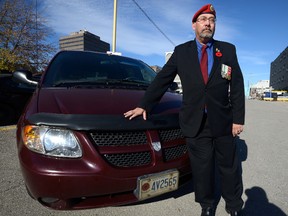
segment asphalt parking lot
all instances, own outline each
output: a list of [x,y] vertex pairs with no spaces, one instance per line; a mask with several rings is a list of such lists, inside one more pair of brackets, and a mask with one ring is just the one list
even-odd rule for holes
[[[244,210],[247,216],[286,216],[288,213],[288,162],[287,158],[288,154],[288,102],[269,102],[254,100],[248,100],[246,104],[246,122],[245,129],[237,141],[243,175],[244,189],[243,198],[245,202]],[[72,216],[76,215],[87,216],[157,216],[167,215],[184,216],[200,216],[200,207],[194,203],[194,195],[189,184],[172,194],[163,196],[143,203],[125,206],[73,211],[58,211],[47,209],[29,197],[25,189],[18,162],[15,136],[16,126],[12,126],[0,127],[0,161],[0,215],[15,216],[22,215],[39,216],[54,215],[61,216],[68,215]],[[221,198],[217,211],[217,216],[225,216],[224,203]]]

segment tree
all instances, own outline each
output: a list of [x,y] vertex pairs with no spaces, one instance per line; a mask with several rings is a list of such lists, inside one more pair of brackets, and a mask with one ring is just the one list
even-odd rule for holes
[[0,3],[0,70],[6,70],[12,72],[20,68],[29,70],[33,72],[40,72],[46,66],[52,55],[57,49],[51,44],[49,44],[48,39],[53,33],[50,28],[45,25],[45,19],[39,15],[37,1],[32,4],[26,0],[1,0]]

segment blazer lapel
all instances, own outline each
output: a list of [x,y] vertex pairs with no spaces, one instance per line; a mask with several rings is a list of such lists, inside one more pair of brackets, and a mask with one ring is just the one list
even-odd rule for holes
[[221,57],[218,57],[214,54],[216,54],[216,49],[221,50],[221,46],[220,48],[219,43],[216,42],[218,41],[214,41],[213,48],[213,52],[214,60],[212,68],[209,76],[208,81],[208,83],[210,79],[211,80],[217,69],[220,63],[220,61]]

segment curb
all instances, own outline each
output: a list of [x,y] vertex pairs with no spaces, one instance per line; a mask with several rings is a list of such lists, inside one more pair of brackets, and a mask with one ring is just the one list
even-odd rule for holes
[[0,131],[6,131],[16,129],[16,125],[12,125],[8,126],[0,126]]

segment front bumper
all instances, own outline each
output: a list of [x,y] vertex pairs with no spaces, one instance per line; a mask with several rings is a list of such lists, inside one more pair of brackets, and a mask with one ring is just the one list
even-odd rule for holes
[[[129,147],[105,147],[94,146],[90,136],[81,132],[74,132],[82,145],[83,154],[82,158],[74,159],[50,157],[32,152],[23,145],[18,132],[18,146],[20,166],[22,171],[26,186],[30,195],[44,205],[56,209],[82,209],[109,206],[121,205],[139,201],[133,193],[137,186],[137,178],[147,174],[156,173],[175,168],[180,172],[180,177],[179,186],[185,183],[190,177],[190,164],[187,151],[180,157],[167,161],[164,158],[164,151],[154,151],[150,141],[160,141],[156,131],[147,131],[146,133],[149,138],[149,144],[145,147],[141,146]],[[148,151],[151,155],[151,162],[142,166],[130,167],[118,167],[114,164],[109,163],[103,156],[111,153],[120,152],[134,152],[139,151]],[[174,150],[176,143],[167,142],[162,144],[162,150],[166,147]]]

